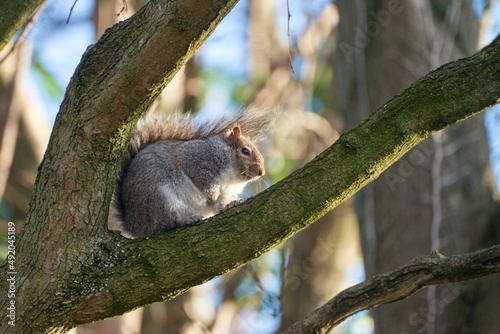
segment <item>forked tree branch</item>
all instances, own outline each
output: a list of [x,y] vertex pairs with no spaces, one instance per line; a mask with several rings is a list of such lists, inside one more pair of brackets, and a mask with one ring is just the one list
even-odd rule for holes
[[343,291],[322,306],[312,312],[302,320],[297,322],[287,329],[283,334],[310,334],[326,333],[347,318],[357,312],[384,304],[404,299],[422,288],[433,285],[454,283],[500,273],[500,244],[489,248],[471,253],[446,257],[435,251],[427,256],[414,259],[391,272],[374,276],[367,280]]
[[[210,0],[201,5],[198,0],[151,0],[130,19],[116,25],[85,53],[69,85],[35,184],[29,213],[16,244],[16,293],[17,329],[23,332],[61,332],[74,326],[119,314],[156,301],[169,299],[194,286],[244,264],[311,224],[367,184],[419,142],[434,132],[461,121],[497,103],[500,98],[500,46],[495,45],[467,58],[445,65],[421,79],[380,108],[356,128],[341,136],[337,142],[303,168],[247,202],[201,223],[150,239],[129,241],[107,230],[105,223],[112,191],[120,160],[135,122],[166,83],[234,5],[237,0]],[[0,272],[0,291],[8,291],[7,268],[4,264]],[[10,301],[3,294],[0,300],[0,309],[5,310]],[[0,331],[10,329],[3,321]]]

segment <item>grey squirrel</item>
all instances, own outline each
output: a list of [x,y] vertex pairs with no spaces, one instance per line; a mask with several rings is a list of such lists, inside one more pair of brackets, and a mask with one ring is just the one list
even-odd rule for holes
[[251,108],[213,121],[200,121],[191,114],[175,113],[169,116],[149,116],[139,122],[131,138],[119,173],[108,220],[118,224],[125,235],[133,238],[154,236],[184,225],[189,225],[243,202],[238,196],[248,182],[258,179],[265,174],[264,158],[255,145],[265,135],[272,119],[261,110]]

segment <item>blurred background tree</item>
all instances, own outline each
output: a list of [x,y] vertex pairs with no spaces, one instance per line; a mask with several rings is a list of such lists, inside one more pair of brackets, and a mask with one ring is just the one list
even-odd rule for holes
[[[278,106],[287,111],[264,149],[269,178],[248,190],[248,196],[278,181],[307,162],[334,142],[341,133],[353,127],[378,107],[420,77],[444,63],[472,54],[493,35],[500,18],[500,1],[474,1],[316,0],[308,2],[293,1],[241,0],[195,57],[190,60],[151,107],[151,111],[192,110],[209,116],[252,103],[264,107]],[[498,138],[493,135],[498,129],[500,113],[489,111],[486,124],[492,128],[489,143],[482,115],[438,133],[414,149],[356,196],[296,236],[252,263],[196,288],[171,301],[155,304],[128,314],[74,329],[74,333],[273,333],[285,329],[343,289],[371,275],[385,272],[413,258],[437,249],[446,254],[468,252],[500,242],[497,188],[490,163],[498,170]],[[96,0],[92,2],[49,0],[35,21],[25,27],[27,34],[18,34],[14,52],[0,54],[0,213],[2,238],[5,242],[6,221],[14,221],[19,230],[29,204],[30,192],[64,88],[86,47],[100,37],[106,28],[131,15],[145,3],[141,0]],[[495,276],[450,287],[429,288],[397,303],[386,305],[351,318],[333,332],[339,333],[500,333],[500,323],[493,313],[500,305],[500,284]]]
[[[356,212],[359,219],[364,261],[367,275],[382,273],[421,254],[436,250],[449,254],[469,252],[498,243],[500,221],[497,188],[491,171],[488,143],[482,114],[458,125],[437,133],[413,149],[356,196]],[[344,115],[349,127],[356,125],[377,107],[433,69],[445,63],[473,54],[478,49],[479,23],[471,1],[440,1],[402,2],[393,15],[388,9],[394,1],[337,1],[341,19],[338,30],[339,42],[349,42],[356,38],[354,27],[369,29],[374,38],[368,36],[365,49],[347,58],[342,50],[337,49],[334,60],[335,88],[340,102],[338,111]],[[433,287],[420,292],[401,302],[382,306],[372,312],[377,333],[398,333],[402,331],[425,333],[467,333],[496,332],[500,330],[500,322],[487,311],[500,306],[500,284],[498,277],[460,284],[450,291],[450,287]]]

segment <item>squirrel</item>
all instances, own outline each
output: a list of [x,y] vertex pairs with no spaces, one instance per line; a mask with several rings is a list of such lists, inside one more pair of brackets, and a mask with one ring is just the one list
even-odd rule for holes
[[266,135],[271,121],[269,115],[258,109],[251,108],[213,121],[201,121],[192,114],[178,112],[167,116],[156,114],[145,118],[139,121],[129,143],[121,166],[111,204],[108,225],[117,225],[123,235],[133,238],[151,237],[179,227],[192,224],[239,204],[243,201],[239,196],[246,184],[265,175],[264,159],[256,144]]

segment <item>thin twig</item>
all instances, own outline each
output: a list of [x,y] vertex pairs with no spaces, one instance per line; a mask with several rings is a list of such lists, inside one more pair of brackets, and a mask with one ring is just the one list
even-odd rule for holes
[[66,24],[69,24],[72,14],[74,8],[78,0],[75,0],[71,8],[67,19]]
[[262,303],[268,305],[267,309],[271,309],[271,315],[276,316],[279,312],[279,310],[276,310],[276,306],[273,305],[272,301],[274,300],[278,300],[279,296],[272,293],[267,289],[265,287],[259,275],[255,269],[252,264],[248,266],[248,269],[255,283],[257,289],[260,293],[262,298]]
[[124,13],[125,14],[127,13],[128,9],[128,5],[126,1],[127,0],[122,0],[122,7],[118,13],[117,12],[116,16],[119,16]]
[[289,0],[286,1],[287,5],[287,11],[288,15],[287,28],[288,46],[289,50],[288,55],[291,72],[295,74],[295,72],[292,60],[292,47],[290,31],[290,25],[291,13],[290,9]]

